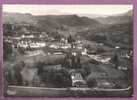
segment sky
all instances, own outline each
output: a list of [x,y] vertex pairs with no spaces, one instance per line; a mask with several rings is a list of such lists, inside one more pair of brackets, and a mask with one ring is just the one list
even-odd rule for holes
[[9,4],[11,5],[3,5],[3,11],[6,12],[27,13],[31,13],[33,15],[57,15],[74,14],[79,14],[77,15],[84,14],[89,14],[106,15],[112,15],[124,13],[132,9],[133,8],[132,5],[13,5]]

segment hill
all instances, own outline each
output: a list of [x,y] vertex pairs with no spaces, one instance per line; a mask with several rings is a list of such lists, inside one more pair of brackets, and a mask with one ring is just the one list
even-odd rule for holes
[[17,24],[25,23],[32,24],[33,25],[37,23],[35,19],[34,20],[34,16],[28,13],[24,14],[18,13],[8,13],[4,12],[3,15],[3,19],[4,23]]
[[131,49],[133,45],[133,22],[127,22],[129,23],[115,24],[108,26],[100,28],[97,28],[93,30],[91,29],[92,30],[83,31],[79,32],[79,36],[80,34],[82,37],[86,37],[84,38],[91,41],[100,42],[98,43],[103,43],[105,44],[113,47],[118,46],[128,49]]
[[91,19],[87,17],[80,17],[76,15],[50,15],[36,16],[29,14],[13,13],[4,13],[4,23],[16,24],[20,24],[19,25],[26,23],[24,24],[29,24],[35,27],[39,28],[39,30],[44,31],[50,33],[54,32],[58,33],[62,35],[66,35],[70,34],[74,35],[76,34],[78,30],[82,30],[86,28],[90,28],[97,27],[101,26],[103,24],[101,24],[97,21],[95,19]]
[[128,11],[128,12],[117,15],[110,16],[106,17],[99,17],[95,18],[96,20],[103,24],[114,24],[127,23],[132,21],[133,20],[132,15],[133,17],[133,11],[129,10],[131,11]]

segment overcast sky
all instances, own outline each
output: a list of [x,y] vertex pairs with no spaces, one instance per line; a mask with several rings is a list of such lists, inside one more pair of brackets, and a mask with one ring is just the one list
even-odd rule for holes
[[79,14],[77,15],[84,14],[90,14],[105,15],[109,15],[120,14],[128,11],[132,9],[132,5],[4,5],[3,7],[3,11],[6,12],[12,12],[27,13],[31,13],[33,15],[52,15],[69,14]]

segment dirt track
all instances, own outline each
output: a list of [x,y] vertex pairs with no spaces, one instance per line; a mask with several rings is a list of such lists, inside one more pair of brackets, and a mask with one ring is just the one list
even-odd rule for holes
[[12,96],[29,96],[27,97],[33,96],[37,96],[54,97],[111,97],[109,96],[118,97],[126,97],[124,96],[128,97],[131,96],[132,92],[132,88],[130,87],[123,89],[109,89],[93,88],[73,88],[75,87],[71,88],[50,88],[36,87],[32,87],[16,86],[10,86],[8,87],[8,91],[9,91],[7,95]]

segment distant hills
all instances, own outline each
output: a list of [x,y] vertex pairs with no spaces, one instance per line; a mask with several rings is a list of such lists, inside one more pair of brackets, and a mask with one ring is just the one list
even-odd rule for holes
[[102,27],[98,27],[95,29],[90,29],[86,31],[82,31],[78,34],[80,35],[91,41],[101,42],[111,46],[119,46],[125,48],[131,49],[133,45],[133,15],[132,11],[127,11],[129,12],[120,15],[107,17],[103,18],[95,18],[101,23],[105,25]]
[[93,19],[91,19],[87,17],[80,17],[76,15],[54,15],[56,16],[50,15],[46,15],[48,16],[36,16],[35,18],[37,19],[38,25],[42,30],[50,31],[57,30],[61,33],[64,32],[64,34],[69,34],[66,32],[70,32],[72,35],[77,33],[77,31],[82,29],[90,27],[90,28],[94,27],[98,27],[102,24],[97,21]]
[[14,13],[4,13],[3,15],[4,23],[9,23],[13,24],[16,23],[21,24],[22,22],[32,24],[36,23],[40,23],[42,21],[46,22],[44,23],[47,24],[45,23],[52,24],[57,24],[55,25],[61,24],[71,26],[82,26],[94,24],[98,24],[98,21],[97,21],[93,19],[91,19],[87,17],[80,17],[76,15],[46,15],[34,16],[30,14],[26,13],[28,14]]
[[36,22],[36,20],[35,20],[33,15],[29,14],[13,13],[3,13],[3,19],[4,23],[16,24],[17,23],[21,24],[22,23],[35,24]]
[[133,10],[132,12],[131,10],[127,12],[122,14],[116,15],[105,17],[99,17],[95,18],[96,20],[103,24],[114,24],[127,23],[132,21],[133,19]]
[[13,13],[12,13],[4,13],[4,23],[8,23],[12,24],[19,23],[17,24],[26,23],[34,25],[36,24],[39,25],[53,27],[53,28],[58,27],[61,25],[72,26],[86,26],[97,25],[101,24],[97,21],[93,19],[91,19],[87,17],[80,17],[76,15],[48,15],[34,16],[30,14]]
[[46,23],[51,24],[61,24],[71,26],[85,26],[94,24],[95,25],[100,23],[105,24],[111,24],[120,23],[124,23],[128,22],[132,20],[133,13],[134,12],[130,10],[130,11],[127,12],[122,14],[116,15],[99,17],[96,15],[91,15],[89,14],[87,15],[91,17],[86,17],[86,14],[81,15],[82,16],[84,16],[84,17],[81,17],[77,15],[43,15],[35,16],[28,13],[24,14],[18,13],[8,13],[4,12],[3,15],[4,23],[9,23],[13,24],[16,23],[20,23],[25,22],[23,23],[35,24],[40,22],[43,21],[44,21],[46,25]]
[[21,24],[26,23],[38,28],[39,30],[47,32],[51,35],[52,32],[62,35],[67,36],[70,34],[73,35],[79,35],[86,39],[90,40],[91,41],[102,42],[107,44],[108,43],[111,45],[124,45],[128,47],[131,46],[132,49],[133,37],[133,11],[129,11],[127,12],[122,14],[104,17],[96,17],[92,18],[86,17],[81,17],[77,15],[43,15],[35,16],[30,14],[12,13],[3,13],[4,23],[17,24]]
[[94,24],[99,24],[99,22],[93,19],[91,19],[87,17],[80,17],[76,15],[53,15],[55,16],[51,15],[46,15],[48,16],[36,16],[36,18],[39,22],[42,21],[47,21],[54,22],[55,23],[56,21],[56,24],[64,25],[71,26],[88,26]]
[[46,15],[38,16],[34,16],[30,14],[11,13],[4,13],[4,23],[17,24],[21,24],[26,23],[34,26],[39,28],[42,31],[51,32],[55,31],[59,31],[62,35],[64,31],[64,35],[71,33],[72,35],[77,33],[78,30],[87,27],[93,28],[94,27],[98,27],[102,24],[100,23],[94,19],[91,19],[87,17],[80,17],[76,15]]

